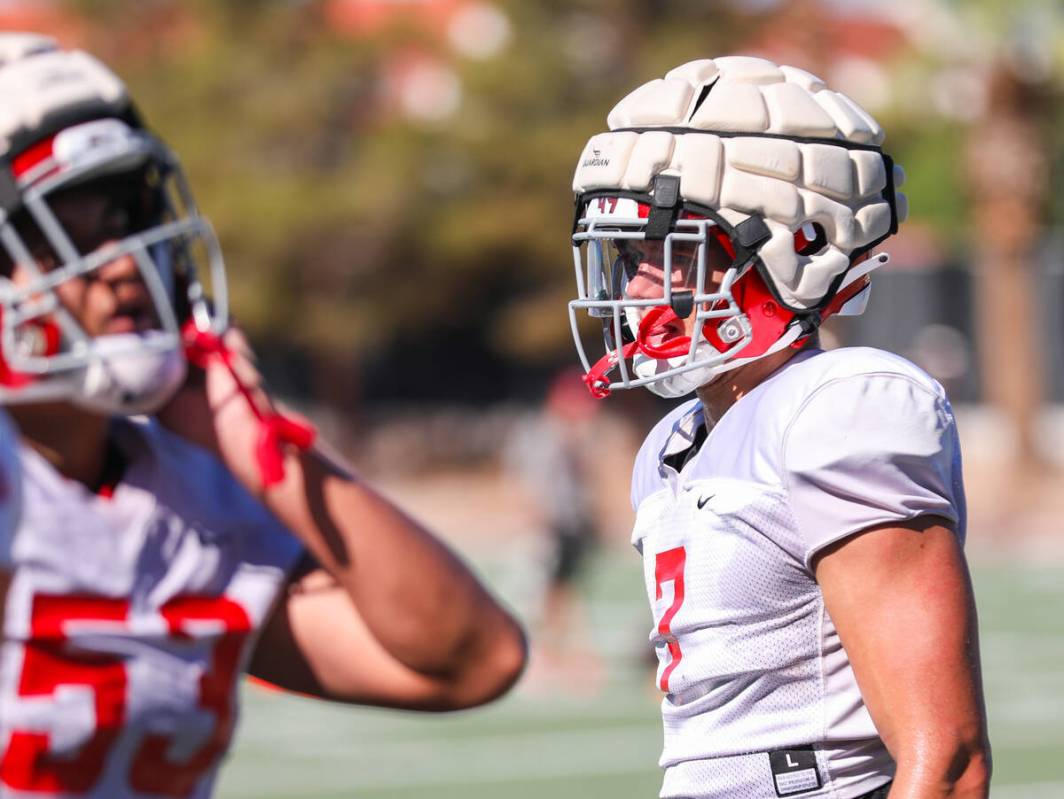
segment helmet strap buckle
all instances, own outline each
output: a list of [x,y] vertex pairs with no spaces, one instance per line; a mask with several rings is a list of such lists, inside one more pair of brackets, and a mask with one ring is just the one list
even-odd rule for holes
[[654,177],[652,193],[652,202],[644,232],[645,240],[664,240],[672,228],[678,215],[680,204],[680,178],[676,175],[664,175],[660,174]]

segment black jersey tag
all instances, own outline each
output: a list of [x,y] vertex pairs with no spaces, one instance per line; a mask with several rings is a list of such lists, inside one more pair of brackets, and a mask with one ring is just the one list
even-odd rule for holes
[[768,753],[776,794],[779,798],[797,795],[818,789],[822,784],[817,765],[816,755],[812,746],[773,751]]

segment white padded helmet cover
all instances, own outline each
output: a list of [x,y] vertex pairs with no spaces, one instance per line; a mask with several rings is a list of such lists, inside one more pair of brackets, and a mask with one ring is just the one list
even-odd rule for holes
[[[851,253],[889,235],[894,218],[884,190],[888,185],[886,162],[879,150],[884,131],[868,113],[846,96],[828,89],[822,80],[804,71],[757,58],[735,56],[689,62],[640,87],[619,102],[607,117],[610,131],[592,136],[579,159],[573,185],[575,193],[606,189],[649,193],[656,174],[679,174],[682,199],[711,207],[737,222],[753,214],[763,217],[773,237],[760,250],[761,258],[783,302],[795,309],[813,308],[823,300],[835,278],[848,268]],[[795,252],[793,234],[806,221],[822,225],[829,244],[819,254],[804,256]],[[904,219],[907,207],[903,194],[894,192],[897,221]],[[903,173],[895,167],[894,187],[902,185]]]
[[58,43],[51,37],[35,33],[11,32],[5,32],[0,35],[0,66],[34,55],[58,50]]
[[93,56],[81,51],[65,51],[57,49],[55,42],[47,37],[21,33],[0,33],[0,112],[0,154],[7,154],[17,138],[47,126],[52,119],[84,111],[109,110],[119,113],[129,104],[125,85],[111,70]]

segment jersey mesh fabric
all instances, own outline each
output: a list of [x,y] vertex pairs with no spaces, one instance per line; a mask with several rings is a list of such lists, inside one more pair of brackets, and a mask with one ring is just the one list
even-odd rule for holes
[[[810,567],[818,550],[872,525],[932,514],[949,519],[963,539],[964,508],[955,425],[941,386],[907,361],[870,348],[801,353],[735,404],[713,428],[700,450],[677,472],[663,460],[689,447],[703,414],[695,400],[671,412],[649,435],[635,463],[632,499],[637,512],[632,542],[643,553],[645,582],[656,622],[650,638],[659,656],[658,683],[668,677],[662,707],[665,737],[661,765],[667,770],[662,796],[696,799],[759,799],[777,796],[767,752],[815,745],[822,787],[793,795],[845,799],[865,793],[890,780],[894,766],[876,733]],[[663,557],[674,563],[682,551],[682,596],[675,571],[662,570]]]
[[[235,724],[238,678],[256,637],[302,547],[214,457],[149,422],[122,422],[115,436],[129,464],[111,499],[100,497],[60,475],[31,449],[22,449],[24,501],[21,523],[0,554],[0,567],[12,576],[4,608],[4,640],[0,662],[0,797],[74,796],[101,799],[142,799],[158,793],[134,789],[132,775],[137,762],[160,762],[187,781],[171,795],[207,798],[228,734],[212,737],[220,729],[218,703],[227,703]],[[31,766],[14,763],[13,739],[45,735],[46,749]],[[26,691],[30,658],[53,666],[58,676],[32,675],[34,684],[55,682],[51,689]],[[91,763],[84,757],[88,743],[98,739],[102,729],[110,742]],[[232,656],[222,684],[209,682],[218,673],[222,649]],[[42,633],[42,600],[55,610],[48,617],[58,632]],[[143,756],[150,738],[166,742],[160,756]],[[168,632],[168,622],[182,609],[193,609],[181,626]],[[103,691],[110,691],[110,720],[99,719]],[[120,618],[85,617],[85,607],[99,607]],[[37,780],[36,791],[8,783],[14,774],[21,781]],[[92,664],[116,663],[105,679]],[[64,760],[80,765],[63,769]]]

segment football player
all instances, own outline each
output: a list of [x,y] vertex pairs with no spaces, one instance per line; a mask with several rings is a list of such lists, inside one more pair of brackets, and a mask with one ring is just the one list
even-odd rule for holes
[[[23,515],[14,530],[0,529],[0,595],[4,633],[0,659],[0,796],[137,797],[206,797],[237,719],[238,678],[244,670],[286,689],[338,701],[425,710],[450,710],[488,702],[513,684],[525,661],[521,628],[447,548],[318,445],[310,427],[277,411],[262,388],[243,343],[226,332],[224,276],[219,247],[195,205],[173,153],[144,126],[118,77],[85,52],[65,51],[45,37],[3,33],[0,44],[0,390],[22,435]],[[205,275],[213,285],[213,303],[206,298]]]
[[[664,718],[663,797],[697,799],[986,797],[990,765],[972,590],[964,554],[965,506],[955,421],[939,383],[902,358],[870,348],[819,350],[816,329],[828,316],[862,311],[872,270],[888,259],[875,251],[907,214],[900,170],[882,150],[883,130],[865,110],[806,71],[747,56],[689,62],[631,92],[610,111],[607,131],[590,137],[573,179],[577,207],[573,241],[579,298],[569,304],[575,340],[594,395],[639,385],[670,399],[696,394],[667,415],[649,434],[635,462],[631,494],[636,517],[632,539],[644,560]],[[586,314],[601,322],[606,351],[591,356],[579,331]]]

